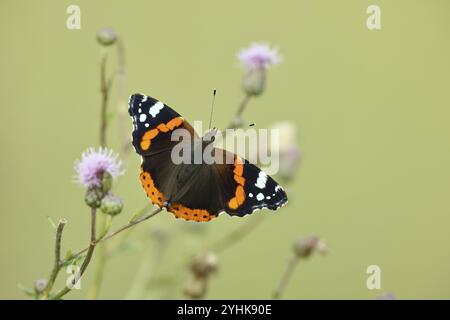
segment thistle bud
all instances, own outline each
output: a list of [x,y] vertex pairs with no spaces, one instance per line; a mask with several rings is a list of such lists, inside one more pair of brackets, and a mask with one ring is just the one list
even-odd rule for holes
[[100,208],[103,213],[113,216],[115,216],[121,213],[123,208],[123,202],[121,198],[117,196],[110,194],[106,194],[101,201],[101,205]]
[[101,45],[105,46],[109,46],[115,43],[117,39],[117,34],[114,29],[110,28],[103,28],[97,32],[97,40]]
[[198,299],[202,298],[206,295],[207,287],[207,281],[205,278],[197,277],[191,274],[185,283],[183,287],[183,293],[188,297],[192,299]]
[[40,294],[46,289],[48,282],[46,279],[39,279],[34,282],[34,289],[36,294]]
[[85,202],[89,207],[94,208],[99,208],[101,204],[103,196],[103,192],[99,188],[95,187],[88,188],[85,194]]
[[263,68],[258,68],[256,69],[249,69],[244,76],[242,80],[242,88],[245,93],[250,96],[257,96],[263,93],[265,89],[266,85],[266,70]]
[[242,120],[241,116],[237,116],[233,118],[231,122],[230,127],[232,129],[242,128],[243,124],[243,118]]
[[193,258],[190,268],[193,273],[194,274],[199,277],[207,277],[212,273],[216,272],[218,269],[218,257],[214,254],[210,252],[206,252],[198,255]]
[[319,242],[319,238],[315,235],[311,235],[304,238],[301,238],[295,241],[294,246],[294,251],[298,258],[306,258],[310,256],[311,254],[316,248]]

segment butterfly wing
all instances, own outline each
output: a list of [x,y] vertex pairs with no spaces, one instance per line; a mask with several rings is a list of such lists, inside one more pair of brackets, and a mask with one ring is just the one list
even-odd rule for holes
[[234,164],[216,164],[215,168],[220,181],[221,192],[222,198],[227,200],[223,204],[223,210],[233,216],[244,216],[260,209],[267,208],[271,210],[276,210],[287,203],[288,199],[285,191],[276,181],[256,166],[250,163],[246,160],[234,154]]
[[176,176],[180,168],[171,161],[171,151],[178,141],[171,141],[171,135],[173,131],[179,128],[188,130],[192,137],[196,136],[195,132],[191,125],[186,121],[173,109],[154,98],[140,94],[133,94],[129,100],[129,113],[132,118],[133,124],[132,143],[137,153],[141,155],[143,160],[141,166],[140,181],[147,195],[150,199],[152,203],[161,207],[170,199],[171,189],[175,182]]
[[[275,210],[287,203],[287,196],[284,190],[270,177],[258,168],[239,156],[214,147],[214,151],[224,158],[222,164],[174,164],[171,158],[171,151],[179,141],[171,141],[171,135],[174,130],[181,128],[188,130],[192,139],[198,138],[192,126],[170,107],[151,97],[139,94],[135,94],[130,97],[129,104],[129,113],[133,120],[133,131],[132,138],[135,151],[143,157],[140,177],[141,183],[152,203],[161,207],[164,206],[178,218],[197,221],[208,221],[224,211],[233,216],[243,216],[263,208]],[[191,175],[189,179],[179,178],[187,172]],[[229,164],[224,160],[231,158],[233,163]]]
[[176,141],[171,141],[171,135],[172,131],[178,128],[182,128],[187,129],[193,137],[195,134],[194,129],[174,110],[167,105],[151,97],[140,94],[133,94],[129,100],[129,113],[133,121],[132,143],[137,153],[143,156],[147,156],[153,154],[166,150],[170,150],[176,143]]
[[208,221],[215,217],[222,212],[226,212],[232,216],[243,216],[250,214],[259,209],[267,208],[271,210],[275,210],[287,203],[287,194],[277,182],[257,167],[241,157],[215,147],[215,152],[221,154],[223,160],[227,159],[234,159],[233,164],[227,164],[224,160],[222,164],[201,164],[195,175],[176,195],[169,211],[173,212],[176,217],[189,220]]

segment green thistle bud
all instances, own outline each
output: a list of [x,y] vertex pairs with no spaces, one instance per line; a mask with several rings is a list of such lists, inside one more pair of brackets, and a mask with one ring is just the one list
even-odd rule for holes
[[104,193],[98,188],[94,187],[87,189],[85,196],[85,202],[89,207],[94,208],[99,208],[101,204]]
[[242,88],[245,93],[250,96],[257,96],[263,93],[265,89],[266,85],[266,70],[263,68],[254,68],[256,69],[251,69],[247,71],[243,78],[242,83]]
[[102,191],[105,195],[106,194],[111,190],[113,182],[113,178],[111,174],[107,171],[105,171],[102,176],[102,180],[101,183],[102,187]]
[[121,213],[124,205],[122,200],[120,197],[110,194],[108,194],[102,199],[101,204],[101,208],[100,206],[101,211],[108,215],[115,216]]
[[114,29],[110,28],[103,28],[97,32],[97,40],[101,45],[105,46],[109,46],[115,43],[117,39],[117,34]]

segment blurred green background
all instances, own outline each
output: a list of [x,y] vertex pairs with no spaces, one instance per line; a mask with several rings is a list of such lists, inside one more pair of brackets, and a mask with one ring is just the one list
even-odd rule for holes
[[[0,5],[0,101],[1,105],[0,228],[0,298],[25,298],[17,283],[31,287],[35,279],[48,277],[52,265],[54,233],[46,217],[69,219],[63,238],[63,250],[83,248],[89,241],[89,211],[83,203],[83,189],[72,182],[73,163],[85,148],[98,145],[100,48],[95,39],[96,31],[107,26],[115,28],[123,38],[126,52],[126,95],[140,91],[158,98],[175,108],[188,119],[208,121],[211,88],[218,88],[214,122],[217,127],[226,127],[241,98],[240,81],[243,71],[237,67],[236,51],[254,41],[266,41],[279,47],[284,59],[282,64],[270,70],[267,92],[250,103],[243,117],[263,128],[274,122],[289,119],[297,125],[299,145],[303,152],[302,164],[288,190],[291,202],[275,214],[257,213],[269,216],[257,229],[236,245],[219,255],[220,272],[210,278],[208,298],[270,298],[286,266],[294,239],[312,232],[322,237],[331,249],[328,257],[315,256],[299,265],[284,295],[288,299],[322,298],[327,299],[372,299],[383,292],[392,292],[399,298],[450,299],[450,202],[450,128],[448,124],[450,113],[450,1],[423,0],[266,1],[45,1],[1,0]],[[150,230],[160,228],[174,232],[185,229],[187,223],[175,220],[171,214],[163,213],[136,228],[129,237],[135,247],[113,257],[107,264],[100,298],[126,298],[138,271],[147,268],[141,257],[152,255],[154,248],[148,238]],[[180,261],[194,248],[206,246],[245,222],[224,215],[205,227],[196,227],[169,239],[170,250],[159,266],[161,272],[177,273],[182,279],[186,271]],[[126,175],[120,178],[116,191],[125,200],[125,211],[113,224],[118,227],[147,202],[138,180],[140,158],[133,153],[126,160]],[[371,4],[380,5],[382,13],[382,31],[369,31],[366,27],[366,7]],[[382,269],[381,291],[366,289],[366,268],[374,263]],[[68,30],[66,9],[72,3],[81,7],[81,30]],[[69,294],[66,298],[85,298],[95,267],[95,260],[82,283],[82,289]],[[116,115],[108,133],[110,147],[120,149]],[[113,86],[111,110],[117,110],[117,83]],[[116,66],[116,50],[111,48],[110,71]],[[62,271],[56,288],[62,287],[65,276]],[[170,297],[181,298],[180,287]]]

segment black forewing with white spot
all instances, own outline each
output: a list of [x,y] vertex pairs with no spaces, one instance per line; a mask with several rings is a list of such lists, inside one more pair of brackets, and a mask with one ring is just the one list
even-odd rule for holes
[[152,141],[152,145],[150,149],[145,151],[141,149],[140,145],[143,135],[148,131],[156,127],[162,123],[166,123],[175,118],[180,116],[177,112],[165,104],[151,97],[140,94],[134,94],[130,96],[129,103],[129,107],[128,111],[130,116],[132,117],[133,125],[132,142],[137,153],[143,155],[148,155],[171,147],[172,143],[170,143],[170,134],[160,134]]

